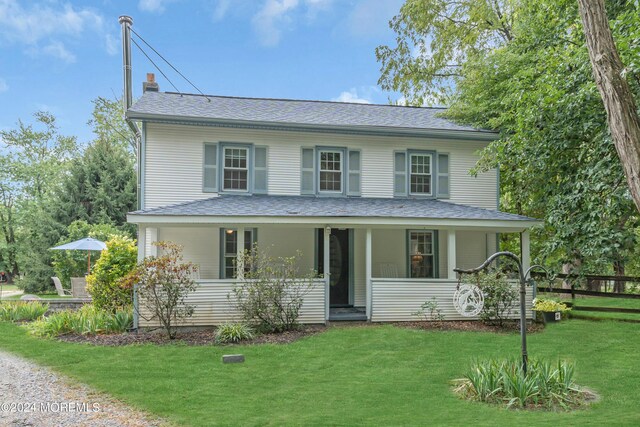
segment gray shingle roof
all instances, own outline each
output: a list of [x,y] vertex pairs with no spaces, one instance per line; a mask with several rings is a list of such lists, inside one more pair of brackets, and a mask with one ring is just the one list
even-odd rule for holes
[[425,108],[384,105],[297,100],[207,96],[166,92],[147,92],[127,111],[127,117],[135,119],[163,118],[167,119],[186,118],[193,120],[213,121],[256,122],[280,125],[290,125],[328,127],[354,127],[446,131],[464,131],[493,136],[492,132],[458,124],[437,116],[445,109],[437,108]]
[[432,199],[355,198],[325,197],[249,195],[223,195],[218,197],[132,212],[133,215],[170,216],[258,216],[281,217],[373,217],[396,218],[455,219],[517,221],[536,221],[535,219],[518,215],[463,205]]

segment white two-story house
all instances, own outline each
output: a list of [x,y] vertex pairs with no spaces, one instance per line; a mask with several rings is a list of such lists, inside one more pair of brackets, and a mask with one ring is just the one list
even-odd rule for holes
[[456,124],[438,116],[439,109],[313,101],[206,96],[148,91],[127,112],[127,118],[141,123],[141,209],[128,215],[129,222],[139,225],[139,257],[156,254],[152,241],[169,240],[183,245],[185,259],[198,265],[198,290],[189,298],[196,306],[191,325],[216,325],[237,315],[226,297],[244,272],[235,270],[235,259],[254,243],[274,256],[291,256],[302,251],[301,269],[317,269],[322,275],[305,299],[300,321],[318,324],[343,317],[382,321],[416,320],[413,314],[425,301],[435,298],[446,319],[460,318],[451,300],[457,285],[454,267],[475,268],[497,249],[498,233],[521,233],[523,262],[528,265],[529,228],[539,222],[534,219],[498,211],[499,177],[495,170],[473,176],[468,173],[478,159],[478,152],[496,137],[494,133]]

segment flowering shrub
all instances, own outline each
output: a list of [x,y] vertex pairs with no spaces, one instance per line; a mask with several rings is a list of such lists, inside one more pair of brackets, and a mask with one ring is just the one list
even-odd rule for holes
[[572,310],[563,303],[548,299],[539,299],[537,298],[533,300],[533,310],[537,311],[546,312],[566,312]]

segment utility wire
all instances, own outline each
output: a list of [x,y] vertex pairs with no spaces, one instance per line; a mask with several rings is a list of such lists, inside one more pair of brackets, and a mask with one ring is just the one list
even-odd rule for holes
[[152,64],[172,86],[181,96],[182,94],[169,78],[166,75],[141,47],[134,39],[130,39],[135,45],[144,55]]
[[209,101],[211,100],[193,83],[185,76],[173,65],[141,36],[134,30],[130,28],[131,32],[134,34],[147,46],[167,64],[186,81],[198,92],[203,96]]

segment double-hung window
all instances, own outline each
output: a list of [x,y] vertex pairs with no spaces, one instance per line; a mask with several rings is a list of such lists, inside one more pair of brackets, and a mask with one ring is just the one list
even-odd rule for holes
[[412,153],[410,156],[410,195],[415,195],[432,196],[432,160],[433,156],[430,154],[424,154]]
[[301,194],[306,195],[361,196],[361,174],[362,170],[361,159],[361,151],[338,147],[302,147],[301,152]]
[[225,147],[223,155],[223,191],[248,191],[249,177],[249,152],[248,148]]
[[242,144],[221,142],[223,143],[204,143],[203,186],[203,192],[220,192],[266,194],[268,190],[267,162],[267,146],[257,146],[250,144]]
[[449,155],[446,153],[438,153],[434,151],[427,151],[407,150],[394,152],[393,164],[394,170],[394,196],[403,197],[448,198],[450,193],[449,187],[450,183],[449,175]]
[[436,269],[436,255],[435,257],[436,233],[433,231],[415,230],[408,230],[408,266],[410,278],[434,278]]
[[319,152],[319,192],[343,193],[343,151],[321,150]]

